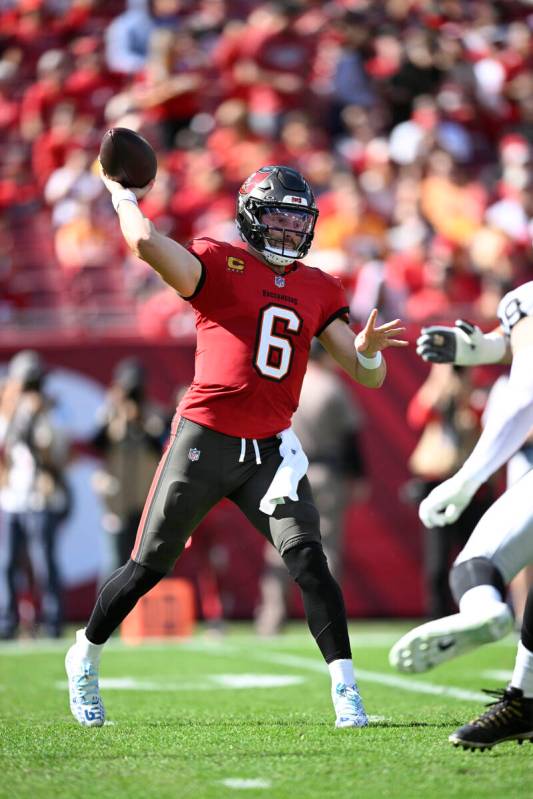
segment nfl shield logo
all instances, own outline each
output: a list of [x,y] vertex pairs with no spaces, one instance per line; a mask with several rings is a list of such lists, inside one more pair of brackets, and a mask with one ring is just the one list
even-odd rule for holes
[[275,283],[276,287],[280,288],[284,288],[286,283],[284,277],[280,275],[276,275],[275,278]]
[[195,448],[190,448],[189,451],[188,456],[189,460],[194,462],[199,460],[199,459],[201,452],[199,449]]

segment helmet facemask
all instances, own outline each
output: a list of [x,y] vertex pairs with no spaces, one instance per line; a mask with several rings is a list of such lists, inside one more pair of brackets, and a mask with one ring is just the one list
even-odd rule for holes
[[313,238],[315,222],[318,215],[313,195],[306,181],[294,170],[287,167],[264,167],[247,180],[239,193],[237,209],[237,222],[242,238],[268,262],[274,265],[286,266],[303,257],[307,254]]
[[263,239],[262,255],[269,262],[278,265],[287,265],[300,258],[308,251],[312,239],[316,215],[312,212],[300,207],[286,205],[274,206],[266,205],[258,209],[256,214],[260,227]]

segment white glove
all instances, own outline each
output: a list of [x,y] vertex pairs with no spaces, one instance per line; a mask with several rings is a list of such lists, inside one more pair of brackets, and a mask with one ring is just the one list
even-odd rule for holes
[[417,353],[426,361],[437,363],[453,363],[463,366],[500,362],[506,350],[506,343],[504,337],[496,332],[484,334],[478,326],[463,320],[457,320],[454,327],[435,325],[421,329],[421,334],[417,340]]
[[479,483],[464,477],[459,470],[455,475],[438,486],[421,502],[419,509],[419,516],[424,525],[429,528],[443,526],[454,523],[468,505],[479,487]]

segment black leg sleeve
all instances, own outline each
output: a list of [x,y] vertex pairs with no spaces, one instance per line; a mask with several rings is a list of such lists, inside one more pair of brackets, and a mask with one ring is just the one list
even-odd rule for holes
[[500,592],[503,598],[506,593],[506,587],[501,573],[489,558],[481,557],[475,557],[454,566],[451,571],[449,579],[451,591],[456,602],[458,604],[463,595],[469,590],[480,585],[491,585]]
[[103,585],[86,628],[86,636],[89,641],[96,644],[103,644],[109,637],[134,607],[140,597],[144,595],[160,581],[165,575],[139,564],[129,559],[126,564],[113,573]]
[[309,628],[319,647],[326,662],[330,664],[333,660],[351,658],[351,653],[344,602],[340,588],[330,573],[325,555],[320,544],[302,544],[285,552],[282,557],[292,577],[300,587]]
[[521,631],[521,641],[525,648],[531,652],[533,652],[533,588],[530,588],[528,594],[524,610]]

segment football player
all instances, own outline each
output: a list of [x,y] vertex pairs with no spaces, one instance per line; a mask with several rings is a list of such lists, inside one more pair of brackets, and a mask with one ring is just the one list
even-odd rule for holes
[[[389,657],[391,664],[403,672],[421,672],[485,643],[499,639],[512,629],[512,614],[504,600],[506,587],[515,575],[527,564],[533,562],[533,470],[530,470],[501,496],[484,515],[456,560],[450,574],[450,583],[460,613],[421,625],[403,636],[392,648]],[[424,329],[417,343],[417,352],[427,361],[469,365],[512,361],[506,397],[499,414],[491,414],[474,450],[458,472],[433,490],[420,504],[419,515],[426,526],[443,526],[457,519],[482,483],[517,451],[528,436],[533,424],[533,282],[528,282],[507,294],[500,302],[498,312],[501,327],[485,335],[475,326],[459,320],[454,328],[435,326]],[[525,608],[515,665],[510,685],[504,691],[492,692],[496,699],[485,713],[451,735],[450,742],[469,748],[487,748],[506,740],[533,739],[533,594],[530,590]]]
[[238,191],[236,221],[243,243],[230,244],[202,237],[184,247],[160,233],[142,213],[137,201],[150,187],[132,191],[104,177],[128,247],[151,266],[195,309],[197,338],[194,380],[177,408],[169,444],[152,481],[131,558],[103,586],[86,628],[79,631],[66,659],[72,713],[83,726],[102,726],[105,713],[98,689],[98,667],[102,646],[142,596],[169,573],[193,530],[209,510],[225,496],[238,505],[259,532],[278,549],[293,579],[300,586],[309,627],[330,670],[337,727],[364,727],[368,722],[355,680],[342,593],[329,571],[322,549],[318,517],[306,475],[307,460],[290,426],[307,364],[311,341],[315,336],[354,380],[372,389],[382,386],[387,369],[381,352],[387,347],[406,347],[399,319],[376,326],[377,309],[372,311],[363,330],[355,336],[348,324],[348,310],[340,281],[301,262],[311,245],[318,212],[311,188],[299,172],[284,166],[265,166],[249,177]]

